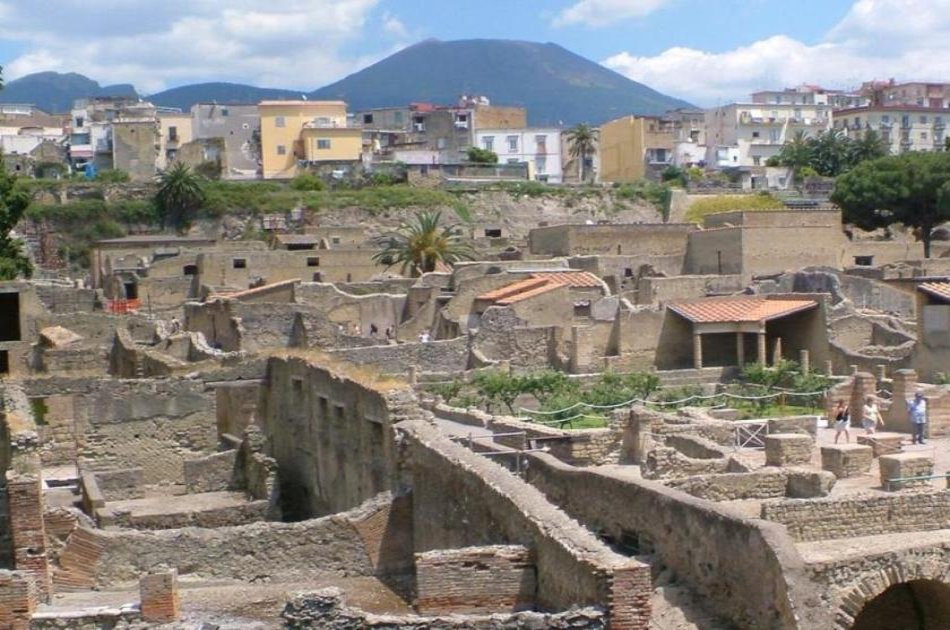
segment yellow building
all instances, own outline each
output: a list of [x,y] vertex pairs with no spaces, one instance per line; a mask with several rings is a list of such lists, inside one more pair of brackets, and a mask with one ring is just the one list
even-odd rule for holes
[[610,121],[601,126],[598,141],[598,150],[600,158],[600,180],[607,182],[632,182],[645,177],[649,166],[663,167],[672,163],[674,135],[671,122],[651,117],[637,117],[632,115]]
[[289,178],[297,174],[299,161],[320,162],[354,161],[360,159],[362,143],[361,129],[347,126],[346,105],[343,101],[265,101],[260,103],[262,169],[264,178]]
[[157,168],[162,171],[174,162],[178,155],[179,148],[193,140],[193,130],[191,113],[158,113],[161,137],[160,144],[160,151],[157,162]]

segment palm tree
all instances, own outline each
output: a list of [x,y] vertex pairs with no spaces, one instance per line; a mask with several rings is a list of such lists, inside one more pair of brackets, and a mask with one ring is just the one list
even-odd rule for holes
[[850,151],[849,156],[851,166],[854,166],[863,161],[876,159],[885,156],[889,154],[889,146],[878,132],[872,129],[867,129],[861,138],[852,141],[849,147]]
[[180,232],[187,230],[196,212],[204,203],[206,199],[203,178],[182,162],[177,162],[169,168],[159,173],[158,178],[159,187],[155,197],[155,203],[158,210],[162,228],[169,224],[173,226]]
[[463,241],[464,237],[461,227],[456,224],[444,226],[440,225],[441,211],[416,213],[413,218],[402,223],[398,229],[375,239],[375,243],[383,249],[372,257],[376,263],[390,267],[400,263],[403,275],[417,276],[435,270],[438,262],[449,264],[463,260],[470,260],[474,258],[474,251],[469,243]]
[[586,165],[587,159],[595,153],[597,140],[597,131],[585,122],[577,125],[567,132],[567,137],[569,144],[569,152],[570,156],[578,161],[579,178],[582,183],[586,180]]
[[829,129],[818,134],[814,142],[814,149],[812,166],[820,175],[828,177],[835,177],[846,170],[850,141],[839,129]]
[[779,163],[792,169],[793,179],[798,181],[802,169],[810,165],[813,155],[813,147],[814,141],[808,137],[804,130],[797,130],[790,139],[785,142],[778,154]]

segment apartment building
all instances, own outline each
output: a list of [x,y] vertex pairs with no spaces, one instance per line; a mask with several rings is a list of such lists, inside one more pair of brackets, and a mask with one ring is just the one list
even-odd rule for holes
[[475,131],[475,146],[497,153],[500,163],[516,164],[526,162],[529,166],[528,172],[530,178],[539,181],[554,183],[563,183],[561,152],[561,130],[557,128],[528,128],[526,129],[480,129]]
[[[260,118],[257,104],[223,103],[198,103],[193,105],[190,112],[193,126],[193,139],[197,141],[211,141],[219,138],[224,152],[222,177],[226,179],[247,179],[257,177],[261,165]],[[201,146],[208,146],[211,142],[203,142]]]
[[892,79],[886,82],[866,82],[862,87],[862,92],[868,96],[869,100],[868,104],[878,106],[912,106],[936,109],[950,109],[950,83],[922,82],[913,82],[897,83]]
[[946,146],[946,124],[950,119],[950,109],[943,107],[932,107],[912,105],[889,105],[885,106],[872,106],[835,111],[834,127],[852,138],[861,137],[868,130],[876,130],[890,147],[891,153],[896,154],[912,151],[927,151],[944,150]]
[[260,116],[261,138],[262,174],[264,178],[289,178],[296,175],[300,164],[313,164],[339,162],[350,162],[359,160],[362,152],[362,133],[361,128],[347,124],[346,104],[342,101],[302,101],[263,101],[258,106]]
[[657,117],[640,117],[630,115],[610,121],[602,125],[599,132],[598,151],[600,159],[600,180],[607,182],[630,182],[645,178],[649,172],[664,169],[673,163],[675,125],[670,119]]
[[756,104],[799,105],[830,105],[833,109],[859,107],[870,104],[870,97],[861,91],[829,90],[816,85],[805,84],[792,88],[787,88],[780,90],[763,90],[751,94],[751,101]]
[[813,136],[832,127],[832,106],[824,103],[735,103],[707,110],[705,118],[707,143],[706,164],[718,168],[726,168],[764,166],[767,159],[778,154],[782,145],[799,130]]

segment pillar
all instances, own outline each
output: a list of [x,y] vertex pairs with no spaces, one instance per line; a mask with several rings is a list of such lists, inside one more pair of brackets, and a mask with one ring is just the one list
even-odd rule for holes
[[886,364],[877,364],[875,367],[875,373],[878,383],[879,387],[883,384],[886,379]]
[[757,333],[757,362],[764,366],[767,364],[767,346],[766,333],[763,331]]
[[781,337],[776,337],[774,346],[773,351],[772,361],[773,365],[777,364],[783,359],[782,348],[782,341]]
[[737,359],[737,365],[741,367],[744,365],[744,333],[738,332],[736,335]]
[[180,606],[177,585],[177,570],[172,570],[149,574],[140,578],[140,607],[143,621],[157,623],[167,623],[177,621],[180,615]]
[[830,377],[834,375],[833,360],[826,360],[824,364],[825,366],[825,375]]
[[701,333],[695,332],[693,334],[693,350],[694,368],[699,369],[703,368],[702,345]]
[[867,397],[876,393],[876,380],[872,374],[864,372],[859,372],[854,376],[853,383],[853,387],[850,402],[850,407],[852,426],[860,426],[863,415],[863,407]]
[[808,349],[802,349],[799,353],[799,359],[800,367],[802,374],[806,374],[810,372],[810,355]]

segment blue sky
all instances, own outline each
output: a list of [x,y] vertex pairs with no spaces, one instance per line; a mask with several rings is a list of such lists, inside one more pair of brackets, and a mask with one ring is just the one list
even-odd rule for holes
[[556,43],[662,91],[705,105],[744,98],[750,90],[790,86],[805,82],[845,88],[873,78],[950,80],[950,57],[944,52],[950,37],[950,0],[800,0],[795,4],[770,0],[479,0],[466,2],[423,0],[162,0],[50,0],[56,11],[34,0],[0,0],[0,58],[7,80],[40,70],[77,71],[104,83],[131,83],[146,93],[186,83],[221,80],[309,90],[336,80],[420,39],[507,38]]

